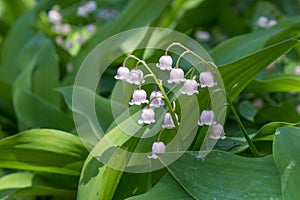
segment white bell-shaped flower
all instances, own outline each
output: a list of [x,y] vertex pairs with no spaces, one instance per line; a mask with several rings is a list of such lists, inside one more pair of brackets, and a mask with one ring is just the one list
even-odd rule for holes
[[206,125],[210,126],[214,124],[216,124],[215,119],[215,115],[213,111],[211,110],[203,110],[201,114],[200,119],[198,122],[198,125],[201,126]]
[[140,119],[138,121],[139,124],[150,124],[155,122],[155,113],[151,108],[147,107],[148,108],[144,108],[141,113],[140,115]]
[[147,95],[145,91],[146,90],[138,89],[133,92],[131,103],[130,101],[129,104],[132,105],[141,105],[143,103],[149,103],[149,101],[147,99]]
[[139,85],[144,82],[143,79],[143,72],[139,69],[134,69],[130,71],[130,74],[127,80],[127,82],[131,83],[132,84]]
[[159,58],[159,63],[156,64],[156,66],[160,68],[162,70],[170,70],[172,69],[172,65],[173,61],[172,62],[172,57],[167,55],[163,55],[165,56],[161,56],[160,60]]
[[60,23],[62,18],[61,14],[59,12],[55,10],[50,10],[48,13],[48,17],[49,21],[55,24]]
[[209,138],[214,139],[224,139],[226,138],[225,135],[224,129],[222,125],[218,123],[217,124],[213,124],[211,127],[209,135]]
[[163,96],[161,91],[158,91],[157,90],[153,91],[150,95],[150,106],[156,107],[157,108],[164,105],[164,101],[163,98],[160,98]]
[[159,141],[158,142],[154,142],[152,146],[152,155],[147,157],[149,158],[156,159],[158,158],[157,154],[164,153],[165,153],[165,148],[166,148],[164,143]]
[[[172,129],[175,128],[175,124],[174,123],[171,115],[170,112],[167,112],[164,117],[164,122],[162,126],[162,128]],[[176,113],[175,112],[175,116],[178,123],[178,117]]]
[[117,73],[117,75],[113,78],[120,80],[125,81],[129,78],[130,74],[130,70],[126,67],[124,66],[122,66],[118,68]]
[[184,71],[180,68],[174,68],[176,69],[172,69],[170,73],[170,77],[168,81],[166,82],[171,83],[180,84],[180,83],[185,81],[186,79],[184,77]]
[[199,79],[201,88],[205,87],[209,87],[209,88],[213,87],[217,84],[214,80],[214,77],[212,73],[210,72],[203,72],[201,73],[200,74]]
[[182,94],[185,94],[190,96],[194,94],[198,94],[198,84],[195,80],[189,79],[185,81],[183,86],[180,91],[181,91]]

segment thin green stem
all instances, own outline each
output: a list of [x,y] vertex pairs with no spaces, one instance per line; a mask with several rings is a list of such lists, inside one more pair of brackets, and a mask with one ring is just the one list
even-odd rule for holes
[[175,129],[177,130],[179,129],[178,122],[176,118],[175,113],[176,112],[172,111],[172,106],[170,101],[165,91],[163,86],[160,83],[160,82],[156,76],[150,68],[146,63],[145,61],[140,59],[133,55],[130,55],[126,57],[123,63],[127,60],[127,59],[132,58],[143,64],[145,68],[149,71],[149,73],[153,75],[153,79],[157,85],[159,89],[162,93],[167,106],[169,110],[173,121],[175,125]]
[[192,52],[188,50],[186,51],[185,51],[179,56],[177,60],[176,65],[175,67],[178,68],[180,59],[185,55],[185,54],[190,53]]
[[166,56],[168,52],[171,47],[175,46],[179,46],[187,51],[188,51],[196,57],[200,59],[201,61],[208,62],[206,61],[200,56],[194,52],[192,51],[191,50],[180,43],[173,43],[171,44],[167,47],[167,48],[165,52],[165,54]]
[[258,151],[253,143],[246,130],[238,115],[234,106],[228,97],[228,100],[227,100],[230,107],[236,119],[241,131],[242,131],[243,135],[245,138],[249,146],[251,151],[255,157],[259,157],[260,156]]

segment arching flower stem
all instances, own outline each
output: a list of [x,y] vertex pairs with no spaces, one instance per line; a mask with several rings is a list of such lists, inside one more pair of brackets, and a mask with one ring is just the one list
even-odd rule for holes
[[130,58],[137,60],[140,63],[147,69],[149,73],[153,75],[152,77],[155,82],[157,85],[159,89],[162,93],[167,106],[170,111],[172,118],[173,121],[175,125],[175,129],[178,130],[178,122],[175,115],[175,112],[172,111],[172,106],[170,101],[165,91],[163,86],[162,86],[160,82],[156,76],[144,60],[142,60],[137,57],[133,55],[128,55],[125,59],[123,63],[123,65],[127,63],[124,63]]

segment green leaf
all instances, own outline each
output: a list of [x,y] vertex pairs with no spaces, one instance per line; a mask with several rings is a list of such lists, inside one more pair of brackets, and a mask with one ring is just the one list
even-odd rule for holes
[[154,188],[153,188],[147,192],[141,195],[136,196],[129,198],[126,199],[128,200],[145,200],[162,199],[183,200],[190,200],[194,199],[182,188],[172,176],[168,173],[156,184]]
[[297,199],[300,195],[299,187],[300,181],[299,176],[300,178],[300,160],[299,156],[300,148],[299,144],[300,138],[300,128],[294,127],[282,127],[277,129],[274,141],[273,149],[275,162],[281,175],[281,183],[282,193],[283,199]]
[[78,137],[61,131],[44,129],[37,129],[23,132],[13,136],[0,140],[0,167],[5,168],[9,168],[30,170],[72,175],[79,175],[85,158],[87,156],[87,152],[85,148]]
[[59,177],[52,174],[36,174],[29,172],[17,172],[12,174],[7,175],[0,178],[0,199],[6,200],[15,199],[19,197],[29,196],[44,195],[49,195],[58,197],[66,199],[71,198],[75,198],[76,193],[74,189],[69,188],[70,182],[75,181],[74,177],[62,175]]
[[295,39],[290,39],[268,47],[262,50],[241,59],[232,63],[220,66],[219,68],[226,90],[227,94],[232,101],[259,73],[280,56],[288,51],[295,46],[299,42]]
[[[214,151],[212,151],[204,158],[199,158],[199,152],[189,152],[185,153],[176,161],[167,167],[169,171],[181,186],[192,196],[196,199],[277,199],[281,199],[280,182],[280,177],[272,156],[257,158],[250,158],[238,156],[230,153]],[[174,156],[172,153],[159,155],[162,162],[166,161]]]
[[19,74],[20,71],[20,67],[17,63],[16,57],[20,52],[23,46],[32,38],[33,32],[32,26],[34,26],[38,13],[42,10],[49,6],[50,0],[46,0],[36,4],[36,5],[31,9],[19,18],[16,21],[8,33],[3,43],[1,54],[0,69],[0,80],[4,81],[4,82],[12,84]]
[[[50,103],[59,107],[60,103],[59,94],[54,91],[54,88],[58,87],[59,83],[59,79],[58,62],[56,55],[55,49],[51,41],[42,33],[38,32],[24,45],[17,58],[17,63],[20,68],[20,74],[17,78],[13,85],[14,90],[21,88],[31,91]],[[40,51],[36,51],[37,48]]]
[[250,121],[253,121],[254,119],[255,114],[257,113],[258,109],[252,105],[249,101],[244,101],[240,103],[239,108],[239,112],[241,115],[242,116],[246,119]]
[[[156,19],[162,12],[169,2],[169,0],[162,1],[158,0],[146,1],[135,0],[131,0],[120,14],[117,19],[111,22],[104,25],[101,29],[106,31],[101,31],[97,32],[93,38],[87,43],[80,53],[76,56],[72,62],[74,66],[75,70],[77,69],[82,62],[91,51],[94,47],[107,38],[114,35],[119,33],[130,29],[143,27],[148,25]],[[73,83],[76,73],[74,73],[65,80],[65,83]],[[117,45],[116,48],[120,48]]]
[[252,139],[254,141],[273,141],[276,130],[281,127],[286,126],[299,126],[299,123],[294,124],[296,123],[279,122],[272,122],[265,125],[256,133]]
[[270,75],[262,77],[258,79],[253,80],[245,89],[245,92],[256,92],[254,93],[263,92],[299,92],[300,90],[300,76],[295,75],[277,74],[273,74],[275,75]]
[[229,63],[239,59],[255,52],[263,48],[272,37],[277,37],[285,34],[287,31],[299,28],[300,24],[299,22],[300,16],[289,18],[282,20],[275,26],[269,29],[252,32],[244,35],[239,36],[229,39],[222,43],[211,51],[211,55],[214,61],[218,65],[224,65],[225,63]]
[[[75,87],[69,86],[65,87],[62,87],[57,90],[63,95],[65,101],[70,109],[74,112],[82,113],[83,114],[89,112],[94,112],[92,111],[88,111],[90,106],[85,103],[86,102],[78,103],[79,104],[83,106],[75,110],[72,106],[72,97],[73,89],[76,89],[78,95],[81,95],[85,97],[83,101],[86,101],[86,99],[91,98],[95,98],[95,106],[97,117],[103,131],[106,131],[110,126],[114,120],[111,108],[111,101],[108,99],[96,94],[90,90],[86,88],[80,87]],[[79,102],[82,99],[78,99]]]
[[296,110],[295,105],[287,101],[286,101],[278,105],[267,105],[265,106],[256,113],[255,120],[256,123],[265,124],[266,122],[279,121],[285,122],[296,123],[300,121],[300,116]]
[[52,104],[35,95],[30,92],[23,91],[21,90],[17,90],[14,95],[14,106],[16,114],[18,118],[19,123],[19,127],[24,130],[31,128],[54,128],[63,130],[68,131],[74,129],[74,123],[72,119]]
[[101,168],[103,167],[103,164],[98,161],[92,154],[89,154],[85,161],[81,172],[78,189],[77,194],[77,199],[79,200],[94,199],[98,199],[98,191],[100,186],[102,174]]

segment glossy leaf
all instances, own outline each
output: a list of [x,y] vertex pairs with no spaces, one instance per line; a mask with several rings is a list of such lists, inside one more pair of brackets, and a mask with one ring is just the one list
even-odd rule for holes
[[300,160],[299,156],[300,148],[299,144],[300,138],[300,128],[294,127],[282,127],[277,130],[275,135],[273,149],[275,162],[281,175],[281,183],[282,195],[283,199],[297,199],[300,195],[299,187],[300,181],[299,176],[300,178]]
[[[176,161],[167,167],[170,173],[187,192],[196,199],[276,199],[281,199],[280,182],[280,177],[272,156],[257,158],[248,158],[239,156],[224,152],[212,151],[204,158],[199,158],[199,152],[189,152],[185,153]],[[172,158],[173,154],[167,155],[160,155],[162,161]]]
[[48,174],[47,175],[35,174],[31,172],[18,172],[11,174],[9,174],[0,178],[0,199],[7,199],[5,200],[15,199],[19,197],[30,196],[42,195],[46,196],[50,195],[66,199],[71,198],[75,198],[75,191],[73,187],[73,189],[68,186],[73,184],[69,182],[77,180],[72,177],[64,176],[60,175],[60,177]]
[[282,35],[289,30],[296,29],[300,26],[299,21],[300,16],[295,16],[297,17],[290,18],[283,20],[273,27],[269,29],[257,31],[242,35],[229,39],[222,43],[211,51],[211,55],[213,59],[217,65],[223,65],[232,62],[249,55],[263,48],[267,45],[268,41],[273,37]]
[[183,200],[190,200],[194,199],[177,183],[176,179],[174,179],[169,173],[164,176],[161,179],[153,188],[146,193],[126,199],[129,200],[145,200],[162,199]]
[[296,75],[293,75],[276,74],[272,75],[265,76],[261,78],[253,80],[245,89],[245,92],[291,92],[291,91],[295,92],[299,92],[300,90],[300,77]]
[[254,117],[257,112],[258,111],[256,107],[255,107],[248,101],[244,101],[240,103],[239,107],[239,111],[241,115],[242,116],[246,119],[250,121],[253,121],[254,119]]
[[252,141],[273,141],[276,130],[281,127],[286,126],[299,126],[299,123],[294,124],[296,123],[279,122],[272,122],[265,125],[256,133],[252,139],[254,140]]
[[[106,31],[101,31],[97,32],[95,36],[86,44],[84,49],[74,58],[73,62],[75,69],[80,67],[79,66],[82,62],[94,47],[107,38],[113,35],[130,29],[137,28],[149,25],[153,21],[159,16],[169,2],[169,0],[162,1],[156,0],[149,1],[131,0],[123,10],[120,14],[117,19],[110,23],[105,24],[101,29]],[[76,73],[74,73],[64,81],[67,83],[73,83]]]
[[20,90],[16,90],[14,98],[15,98],[14,103],[15,110],[19,121],[19,127],[23,130],[30,128],[54,128],[63,130],[68,131],[72,130],[74,127],[74,123],[71,118],[64,113],[52,104],[35,95],[30,92]]
[[255,53],[241,59],[232,63],[220,66],[219,69],[223,79],[227,94],[232,101],[259,73],[280,56],[288,51],[296,45],[298,41],[294,39],[290,39],[274,45],[273,45]]
[[87,156],[87,152],[81,143],[80,139],[73,135],[61,131],[45,129],[37,129],[35,130],[31,130],[20,133],[14,136],[8,137],[0,140],[0,167],[4,168],[23,169],[37,171],[56,173],[70,175],[79,175],[85,158]]

